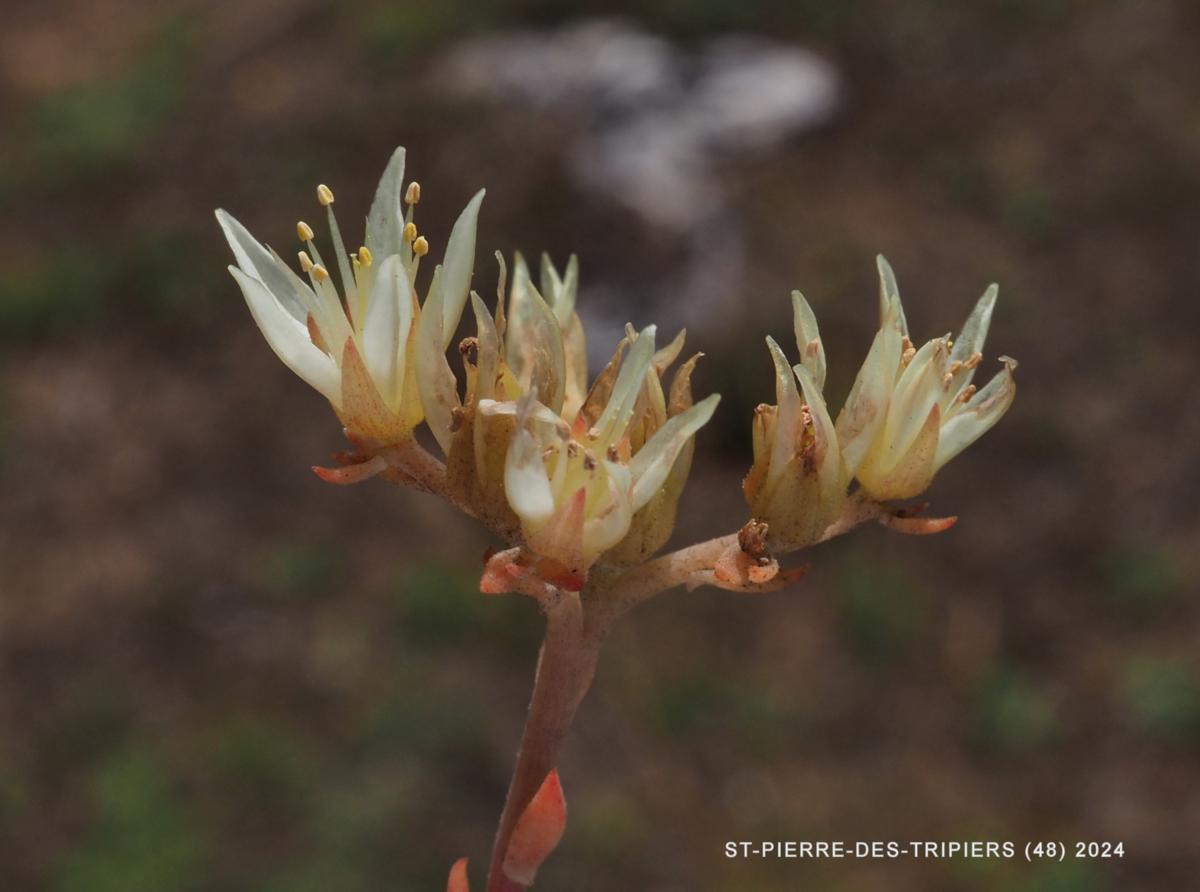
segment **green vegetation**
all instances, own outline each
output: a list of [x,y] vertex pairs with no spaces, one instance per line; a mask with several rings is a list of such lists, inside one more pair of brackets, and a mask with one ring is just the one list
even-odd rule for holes
[[1200,681],[1194,669],[1182,663],[1163,659],[1143,659],[1133,661],[1126,666],[1123,687],[1123,698],[1129,715],[1137,728],[1151,737],[1167,741],[1200,741]]
[[94,821],[82,844],[65,859],[55,885],[56,892],[161,892],[168,889],[180,892],[200,888],[198,868],[201,856],[198,840],[192,829],[190,817],[178,802],[167,774],[153,757],[142,751],[128,751],[116,754],[102,765],[94,779]]
[[972,698],[973,738],[981,748],[999,755],[1018,755],[1036,750],[1052,742],[1059,732],[1059,721],[1053,704],[1042,690],[1020,668],[1010,665],[1000,665],[993,668],[977,685]]

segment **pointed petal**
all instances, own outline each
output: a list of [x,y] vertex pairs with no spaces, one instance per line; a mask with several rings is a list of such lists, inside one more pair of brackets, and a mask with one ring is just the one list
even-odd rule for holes
[[399,146],[391,157],[379,182],[366,222],[366,245],[379,262],[389,256],[401,254],[404,243],[402,236],[404,224],[401,208],[405,162],[405,149]]
[[827,505],[838,501],[840,507],[839,497],[845,486],[842,471],[842,462],[836,432],[818,385],[807,366],[799,365],[793,368],[801,385],[804,401],[808,405],[815,441],[814,455],[820,486],[822,503]]
[[631,497],[633,511],[640,510],[662,487],[679,453],[696,432],[710,420],[720,399],[719,394],[712,394],[701,402],[668,420],[630,461],[629,469],[633,482]]
[[448,241],[444,258],[442,281],[443,301],[442,339],[442,351],[446,349],[458,326],[469,292],[475,257],[477,224],[480,207],[486,191],[481,189],[473,197],[455,222]]
[[561,411],[565,390],[566,369],[562,332],[556,317],[533,285],[524,259],[518,253],[514,264],[506,346],[506,362],[526,391],[536,388],[543,402],[557,412]]
[[585,334],[578,314],[572,313],[563,330],[563,346],[566,377],[562,413],[563,417],[573,419],[584,403],[588,394],[587,379],[587,351]]
[[931,405],[940,401],[943,391],[941,384],[948,352],[944,338],[930,340],[920,348],[898,378],[890,402],[883,435],[892,456],[897,457],[906,451],[917,431],[923,424]]
[[428,425],[444,454],[448,455],[453,434],[451,427],[453,409],[460,405],[456,379],[446,358],[444,334],[442,330],[444,301],[443,268],[439,266],[435,270],[428,297],[418,319],[415,345],[415,368],[420,399]]
[[656,327],[651,325],[641,331],[621,367],[604,411],[595,426],[600,430],[599,442],[605,447],[619,439],[624,433],[630,421],[642,383],[652,361],[655,347],[654,342]]
[[877,266],[880,279],[880,313],[881,325],[888,316],[891,305],[896,306],[896,319],[902,336],[908,336],[909,332],[899,293],[894,271],[883,255],[877,255]]
[[782,350],[774,339],[768,336],[766,340],[774,366],[776,381],[777,412],[771,445],[770,462],[764,487],[766,491],[772,490],[795,453],[799,438],[801,419],[801,402],[792,369]]
[[652,369],[657,376],[661,377],[666,369],[670,367],[678,357],[684,347],[686,336],[686,329],[681,329],[674,339],[667,345],[655,352],[652,362]]
[[380,266],[370,296],[362,332],[363,358],[385,401],[393,411],[397,411],[400,395],[398,371],[403,369],[402,353],[408,337],[408,328],[411,323],[411,308],[405,276],[398,256],[393,255],[386,258]]
[[800,291],[792,291],[792,298],[796,341],[802,365],[809,370],[818,392],[823,391],[826,379],[826,358],[815,315]]
[[304,321],[310,308],[301,300],[287,274],[291,272],[271,251],[261,244],[234,218],[221,208],[215,211],[216,218],[236,259],[238,267],[250,277],[258,279],[291,315],[299,321]]
[[889,313],[873,341],[845,404],[837,419],[836,432],[847,473],[854,476],[874,444],[887,417],[889,405],[901,360],[902,338],[894,312]]
[[[992,283],[980,298],[955,341],[950,357],[951,363],[956,361],[967,363],[973,354],[982,352],[998,295],[998,285]],[[956,374],[951,389],[956,394],[970,383],[975,373],[975,364],[968,368],[965,364]]]
[[274,352],[291,370],[328,399],[336,408],[341,405],[340,374],[335,361],[312,343],[306,326],[294,318],[281,304],[262,282],[252,277],[236,267],[230,265],[229,269],[239,286],[255,321]]
[[1003,370],[996,375],[963,406],[952,414],[942,427],[940,434],[935,462],[935,471],[940,468],[970,445],[998,421],[1010,407],[1015,397],[1016,385],[1013,372],[1017,364],[1015,360],[1005,357]]

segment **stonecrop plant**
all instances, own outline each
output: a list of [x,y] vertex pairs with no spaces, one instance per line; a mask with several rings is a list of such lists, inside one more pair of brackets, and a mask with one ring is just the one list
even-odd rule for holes
[[[353,448],[335,456],[338,467],[313,469],[330,483],[353,484],[375,477],[442,496],[489,528],[501,547],[484,557],[479,590],[488,594],[517,593],[535,599],[547,619],[530,707],[488,868],[487,892],[526,890],[565,830],[566,806],[556,768],[560,747],[593,676],[601,644],[613,622],[635,605],[669,588],[711,585],[739,593],[782,589],[802,576],[805,568],[782,569],[778,559],[873,521],[903,533],[926,534],[947,530],[955,518],[919,518],[920,506],[895,506],[924,492],[939,469],[997,422],[1014,400],[1016,361],[1001,356],[1002,368],[982,389],[972,384],[997,298],[994,284],[980,298],[957,337],[937,337],[918,347],[911,340],[892,269],[880,258],[879,328],[836,420],[825,402],[826,355],[814,313],[798,290],[791,295],[797,360],[769,336],[766,340],[775,380],[775,403],[759,405],[751,422],[754,461],[743,483],[749,516],[732,533],[655,557],[669,539],[692,462],[695,436],[713,416],[719,396],[693,399],[691,379],[699,353],[676,365],[684,347],[684,332],[660,347],[655,326],[627,328],[608,363],[589,384],[585,331],[575,310],[579,267],[573,256],[561,272],[543,255],[536,287],[525,259],[515,256],[510,279],[501,254],[498,294],[492,311],[472,287],[481,189],[455,222],[440,263],[425,277],[419,268],[432,249],[413,219],[422,191],[415,180],[404,186],[405,151],[400,147],[388,163],[367,216],[362,245],[349,252],[334,214],[334,192],[318,185],[317,200],[326,210],[334,266],[326,265],[309,224],[297,223],[299,273],[222,209],[215,213],[237,262],[230,270],[269,345],[289,368],[328,399]],[[446,356],[469,302],[475,333],[459,342],[454,366]],[[463,859],[451,869],[448,892],[468,892],[467,867]],[[433,455],[416,437],[423,422],[441,454]]]

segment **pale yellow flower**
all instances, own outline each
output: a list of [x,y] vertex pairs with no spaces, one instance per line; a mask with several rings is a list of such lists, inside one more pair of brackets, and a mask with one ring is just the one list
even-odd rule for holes
[[[581,580],[600,557],[622,562],[640,559],[664,544],[674,523],[675,506],[690,467],[692,438],[711,416],[719,398],[715,394],[693,406],[689,379],[697,356],[679,369],[668,397],[660,378],[682,349],[683,335],[656,353],[654,326],[627,332],[611,361],[588,390],[585,343],[574,307],[578,269],[573,259],[561,278],[548,260],[542,260],[541,293],[533,286],[526,263],[517,256],[508,311],[493,318],[476,295],[473,299],[478,328],[476,361],[468,366],[468,400],[477,411],[465,412],[459,432],[463,447],[451,446],[450,472],[461,474],[461,488],[479,502],[481,513],[494,519],[500,510],[494,501],[502,496],[521,540],[531,552],[558,565],[567,579]],[[503,438],[505,450],[498,453],[497,440]]]
[[273,251],[253,238],[241,224],[222,209],[215,213],[238,264],[229,268],[270,346],[288,367],[328,399],[348,432],[383,445],[405,441],[424,418],[442,442],[457,394],[445,389],[445,352],[467,300],[474,261],[476,227],[483,189],[473,197],[455,223],[445,251],[444,262],[435,269],[423,305],[418,302],[415,289],[420,262],[430,246],[413,221],[413,207],[421,198],[418,184],[403,185],[405,150],[396,149],[379,183],[368,217],[363,247],[348,253],[333,212],[334,194],[325,184],[317,188],[317,199],[326,209],[341,292],[313,240],[313,229],[302,221],[295,227],[306,248],[297,255],[306,282]]
[[1014,360],[1002,356],[1003,369],[978,391],[972,381],[978,366],[999,289],[993,283],[980,298],[956,339],[934,338],[917,350],[911,343],[894,276],[885,259],[879,257],[881,326],[835,426],[846,468],[876,500],[910,499],[926,489],[939,469],[977,439],[1001,418],[1015,398]]

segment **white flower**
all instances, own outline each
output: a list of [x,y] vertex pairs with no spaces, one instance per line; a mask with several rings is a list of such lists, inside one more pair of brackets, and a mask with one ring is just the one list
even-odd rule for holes
[[215,213],[238,263],[230,269],[268,343],[288,367],[327,398],[350,433],[383,444],[406,441],[415,426],[426,418],[440,442],[448,442],[451,413],[459,401],[444,354],[467,300],[474,261],[476,225],[483,189],[472,198],[453,227],[442,265],[435,269],[423,306],[418,303],[414,289],[420,261],[430,247],[413,222],[413,208],[421,196],[416,182],[403,189],[405,150],[398,147],[384,171],[367,218],[364,245],[348,254],[333,212],[334,195],[324,184],[316,189],[319,202],[326,207],[341,294],[313,241],[313,229],[301,221],[296,231],[307,248],[298,255],[305,281],[223,209]]
[[937,337],[918,349],[912,347],[893,272],[883,257],[879,257],[881,326],[835,426],[847,472],[856,477],[869,494],[880,501],[915,497],[927,487],[938,470],[996,423],[1010,407],[1015,395],[1014,360],[1001,356],[1004,368],[980,390],[971,382],[978,365],[999,289],[993,283],[980,298],[956,340]]

